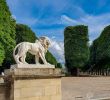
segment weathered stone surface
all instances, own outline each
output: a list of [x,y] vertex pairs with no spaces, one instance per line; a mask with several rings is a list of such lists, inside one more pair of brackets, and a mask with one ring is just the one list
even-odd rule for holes
[[11,69],[20,68],[32,68],[30,69],[35,68],[55,68],[55,65],[47,64],[48,65],[44,64],[46,65],[42,64],[14,64],[16,65],[11,65]]
[[5,70],[5,82],[9,83],[10,91],[11,92],[10,97],[9,95],[10,100],[61,100],[61,79],[62,73],[61,69],[49,68],[14,68],[10,68],[12,69]]
[[51,78],[47,79],[34,79],[30,80],[32,79],[26,80],[27,79],[23,80],[14,80],[14,85],[13,83],[14,91],[14,100],[61,100],[61,78]]
[[5,95],[6,97],[5,93],[6,95],[5,91],[5,87],[6,87],[5,83],[0,83],[0,100],[6,100],[6,99]]
[[[38,64],[40,63],[39,58],[41,59],[44,64],[44,65],[48,65],[46,64],[50,65],[46,60],[45,55],[51,43],[49,38],[45,36],[42,37],[40,37],[37,41],[36,39],[35,43],[26,42],[22,42],[18,44],[17,45],[13,51],[13,56],[15,60],[16,63],[19,64],[27,64],[26,60],[25,62],[26,54],[27,52],[33,55],[35,55],[35,63]],[[17,54],[16,52],[17,49]],[[22,67],[21,65],[20,67]]]
[[62,76],[62,72],[61,69],[57,68],[44,68],[46,69],[42,68],[31,68],[33,69],[27,68],[17,68],[13,69],[8,69],[4,71],[6,72],[4,72],[6,76],[12,76],[16,78],[18,77],[21,78],[26,78],[24,77],[29,78],[38,78],[49,77],[47,78],[52,77],[50,78],[55,77],[61,77]]

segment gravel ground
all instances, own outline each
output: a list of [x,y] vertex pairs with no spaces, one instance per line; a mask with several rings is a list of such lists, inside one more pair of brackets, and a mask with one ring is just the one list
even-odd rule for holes
[[[62,100],[110,100],[110,77],[63,77],[62,80]],[[105,98],[105,99],[101,99],[101,98]],[[106,99],[107,97],[109,99]]]

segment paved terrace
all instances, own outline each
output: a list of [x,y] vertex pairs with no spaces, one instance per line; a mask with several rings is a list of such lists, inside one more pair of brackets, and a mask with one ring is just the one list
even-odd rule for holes
[[110,77],[65,77],[63,78],[62,79],[62,100],[110,100]]

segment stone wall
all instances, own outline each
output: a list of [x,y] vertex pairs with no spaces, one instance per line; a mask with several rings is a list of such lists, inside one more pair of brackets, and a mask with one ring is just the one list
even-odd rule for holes
[[5,82],[6,82],[8,87],[7,90],[9,92],[5,93],[7,94],[6,97],[9,97],[5,100],[61,100],[61,71],[60,69],[48,68],[31,68],[33,69],[29,68],[19,68],[15,69],[10,69],[5,71]]
[[5,85],[6,87],[5,83],[0,83],[0,100],[6,100],[5,97]]
[[40,79],[24,80],[15,80],[14,83],[14,100],[61,100],[61,79],[59,78],[55,78],[53,79]]

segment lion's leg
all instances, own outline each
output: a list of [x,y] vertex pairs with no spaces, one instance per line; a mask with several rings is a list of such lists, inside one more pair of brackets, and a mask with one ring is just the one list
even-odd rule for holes
[[35,55],[35,63],[38,64],[39,64],[39,56],[37,55]]
[[18,59],[21,58],[17,55],[16,54],[15,60],[17,64],[21,64],[20,60]]
[[25,60],[26,56],[27,55],[23,55],[20,59],[23,64],[28,64]]
[[44,64],[48,64],[45,58],[45,54],[43,53],[44,54],[39,53],[39,55],[41,58]]

